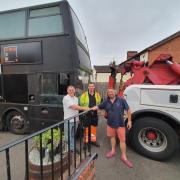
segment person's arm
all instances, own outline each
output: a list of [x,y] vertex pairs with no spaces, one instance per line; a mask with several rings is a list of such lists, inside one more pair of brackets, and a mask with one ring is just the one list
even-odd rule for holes
[[98,106],[95,106],[90,109],[95,111],[96,110],[98,110]]
[[74,104],[75,105],[71,105],[70,108],[74,110],[80,110],[85,111],[91,109],[88,107],[84,107]]
[[91,108],[92,110],[105,109],[106,104],[106,100],[104,101],[98,105]]
[[127,112],[128,119],[127,128],[130,129],[131,129],[132,125],[131,114],[130,108]]
[[89,110],[89,107],[83,107],[78,105],[78,100],[77,98],[77,103],[72,101],[72,100],[66,97],[63,99],[63,105],[67,108],[69,108],[73,110],[77,110],[80,111],[78,110],[86,111],[84,110]]
[[123,99],[123,104],[125,111],[126,109],[128,119],[127,126],[128,129],[131,129],[132,126],[131,113],[129,106],[126,101],[127,100]]

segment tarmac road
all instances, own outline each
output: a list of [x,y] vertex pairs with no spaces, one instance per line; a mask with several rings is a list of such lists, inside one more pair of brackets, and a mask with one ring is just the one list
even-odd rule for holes
[[[11,148],[10,152],[11,172],[11,179],[14,180],[24,180],[25,161],[25,153],[24,144],[20,144],[16,146],[12,148]],[[16,140],[23,137],[22,135],[15,135],[8,132],[0,132],[0,147]],[[0,180],[6,180],[7,178],[6,169],[6,165],[5,152],[1,152],[0,155]]]
[[99,180],[154,180],[179,180],[180,178],[180,149],[179,151],[172,159],[166,162],[159,162],[143,157],[137,153],[129,147],[127,147],[127,155],[130,160],[134,163],[134,168],[132,169],[126,167],[120,160],[120,153],[119,146],[116,156],[111,159],[109,159],[105,158],[105,153],[110,150],[110,142],[106,135],[105,129],[106,127],[105,119],[100,117],[99,125],[98,130],[98,137],[100,145],[101,145],[100,148],[93,148],[93,151],[98,153],[98,159],[96,165],[96,179]]
[[[119,148],[116,156],[111,159],[107,159],[104,157],[105,153],[110,149],[110,143],[106,136],[105,129],[105,121],[101,116],[100,118],[98,130],[98,140],[101,146],[100,148],[93,147],[92,151],[98,153],[98,158],[96,162],[96,180],[180,180],[180,151],[170,160],[166,162],[159,162],[148,159],[138,154],[128,146],[127,150],[128,158],[133,161],[135,167],[132,169],[127,168],[120,160],[120,153]],[[24,179],[24,144],[21,144],[11,150],[10,153],[12,156],[10,157],[12,162],[11,161],[12,180],[19,180]],[[14,135],[10,133],[6,132],[0,132],[0,146],[7,144],[9,142],[22,137],[23,136]],[[5,153],[0,153],[0,180],[6,180],[6,168]]]

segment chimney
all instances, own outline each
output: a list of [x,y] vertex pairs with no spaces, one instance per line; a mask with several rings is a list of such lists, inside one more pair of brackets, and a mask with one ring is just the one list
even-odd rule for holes
[[127,59],[129,59],[138,53],[137,51],[127,51]]

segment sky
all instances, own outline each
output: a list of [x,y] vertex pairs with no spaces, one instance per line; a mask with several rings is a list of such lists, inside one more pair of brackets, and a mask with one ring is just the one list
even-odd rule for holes
[[[165,38],[171,35],[180,30],[180,0],[110,0],[68,0],[71,6],[77,15],[82,25],[87,38],[90,54],[92,65],[108,65],[111,61],[115,60],[117,64],[121,63],[122,61],[126,60],[127,55],[127,51],[140,51]],[[57,0],[0,0],[0,11],[10,9],[14,9],[20,7],[24,7],[32,5],[42,4],[51,2],[55,2]]]

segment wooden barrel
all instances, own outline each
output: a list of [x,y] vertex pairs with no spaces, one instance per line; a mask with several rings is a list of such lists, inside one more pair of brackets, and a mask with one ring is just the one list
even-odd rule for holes
[[[63,174],[68,168],[70,162],[71,165],[72,161],[72,159],[69,163],[68,160],[68,154],[67,154],[65,155],[64,155],[62,160],[63,164],[62,171],[61,168],[61,161],[54,162],[54,180],[58,180],[61,175],[61,170]],[[37,180],[41,179],[41,170],[40,165],[36,165],[31,163],[33,162],[29,161],[29,180]],[[49,165],[43,165],[43,180],[52,180],[52,164],[47,164]]]

